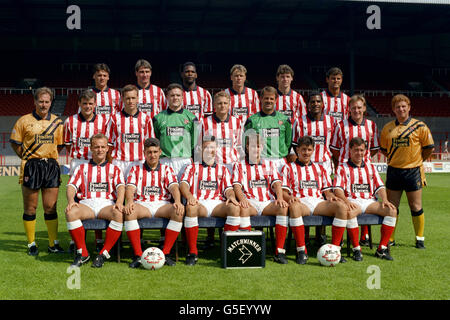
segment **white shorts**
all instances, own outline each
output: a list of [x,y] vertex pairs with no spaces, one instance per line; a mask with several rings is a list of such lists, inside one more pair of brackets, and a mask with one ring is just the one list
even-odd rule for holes
[[138,201],[134,202],[136,203],[143,206],[149,210],[151,215],[151,217],[155,217],[155,215],[158,209],[167,204],[171,204],[170,203],[169,201],[162,200],[158,200],[160,201],[151,201],[153,202],[145,201]]
[[127,177],[130,171],[133,166],[139,165],[143,163],[143,161],[124,161],[120,160],[114,159],[113,158],[112,163],[120,168],[124,176],[125,182],[127,179]]
[[248,200],[252,206],[256,209],[258,215],[262,215],[263,210],[270,204],[274,201],[270,200],[266,201],[260,201],[253,199],[248,199]]
[[87,206],[94,211],[95,217],[96,218],[101,210],[106,207],[109,206],[113,205],[116,203],[112,200],[106,199],[101,199],[97,198],[99,199],[88,199],[80,200],[80,202],[78,202]]
[[356,204],[361,207],[362,211],[363,215],[364,214],[368,206],[372,204],[377,202],[376,200],[372,199],[349,199],[351,202]]
[[78,166],[82,164],[90,162],[88,161],[90,160],[80,159],[73,158],[70,163],[70,169],[69,176],[72,176],[75,170]]
[[318,204],[326,200],[322,199],[313,197],[306,197],[304,198],[300,198],[301,203],[302,203],[307,206],[310,210],[310,215],[313,215],[313,213]]
[[159,163],[164,164],[170,166],[173,170],[175,174],[177,177],[178,181],[180,181],[185,169],[188,165],[192,163],[191,158],[161,158]]
[[211,216],[214,209],[214,208],[223,203],[225,202],[221,200],[198,200],[199,204],[203,205],[206,208],[208,216],[209,217]]

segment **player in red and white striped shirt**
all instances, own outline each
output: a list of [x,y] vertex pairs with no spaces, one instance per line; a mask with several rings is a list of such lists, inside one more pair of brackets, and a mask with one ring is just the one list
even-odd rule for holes
[[106,134],[109,138],[109,142],[112,147],[111,155],[114,164],[118,165],[122,170],[126,178],[132,166],[139,164],[144,160],[144,150],[143,145],[146,138],[154,137],[153,125],[152,120],[149,115],[142,112],[137,109],[137,103],[138,89],[133,85],[128,85],[123,88],[123,98],[125,105],[123,110],[112,115],[108,124]]
[[186,236],[189,248],[189,253],[186,259],[186,265],[194,265],[198,259],[197,239],[198,237],[198,217],[206,217],[210,216],[226,218],[224,230],[238,230],[240,219],[240,208],[235,196],[231,182],[231,176],[227,168],[220,164],[215,162],[217,149],[216,141],[214,136],[204,136],[202,144],[202,153],[203,159],[202,163],[195,163],[187,166],[181,178],[180,189],[183,196],[187,200],[185,222]]
[[138,109],[142,112],[148,114],[152,118],[160,112],[166,109],[166,100],[164,92],[161,88],[155,85],[150,83],[150,80],[152,72],[152,66],[147,60],[141,59],[136,62],[135,68],[135,73],[137,81],[137,85],[135,86],[139,89],[138,96]]
[[250,134],[245,139],[245,160],[241,162],[236,163],[233,172],[233,186],[236,196],[239,201],[241,208],[241,214],[240,229],[244,229],[251,230],[250,220],[250,216],[263,215],[276,216],[275,235],[276,233],[276,247],[274,259],[277,263],[286,264],[287,262],[284,246],[288,224],[288,219],[287,215],[288,203],[284,201],[280,175],[274,166],[270,165],[270,162],[261,162],[261,155],[264,145],[262,138],[259,134]]
[[[120,106],[121,98],[119,91],[108,87],[108,82],[110,78],[110,68],[105,63],[99,63],[94,66],[93,70],[94,72],[93,77],[95,85],[92,89],[96,94],[96,104],[94,112],[99,115],[103,115],[109,120],[110,115],[120,110]],[[78,114],[81,110],[79,107]]]
[[291,120],[291,124],[293,124],[297,118],[301,117],[307,113],[307,107],[302,95],[291,88],[291,84],[294,78],[294,71],[290,66],[286,65],[280,65],[277,70],[276,77],[278,85],[277,89],[278,93],[277,101],[275,106],[275,110],[280,112],[286,115]]
[[[395,227],[397,214],[396,207],[388,201],[384,184],[376,169],[373,164],[363,162],[366,151],[365,141],[359,137],[355,137],[350,142],[350,158],[347,162],[340,165],[336,171],[335,179],[333,184],[336,196],[343,200],[347,205],[349,213],[349,218],[347,227],[352,242],[355,260],[362,260],[362,257],[358,240],[358,225],[356,217],[361,214],[376,214],[384,217],[381,229],[381,237],[379,246],[374,256],[382,259],[393,260],[387,247],[389,239]],[[376,201],[376,197],[380,198],[381,202]]]
[[322,95],[324,106],[324,114],[329,115],[333,117],[338,121],[343,120],[348,118],[348,105],[349,97],[341,89],[342,82],[343,78],[343,72],[338,67],[334,67],[327,71],[326,80],[328,87],[326,90],[322,91]]
[[168,256],[175,242],[182,227],[182,223],[184,214],[184,207],[181,202],[181,197],[177,178],[171,167],[160,163],[160,157],[162,152],[159,140],[155,138],[149,138],[145,140],[144,147],[145,160],[144,163],[134,166],[131,170],[127,179],[126,191],[125,222],[125,229],[134,251],[134,260],[128,265],[132,268],[138,268],[141,264],[142,251],[138,219],[156,217],[170,219],[165,232],[165,238],[163,252],[166,257],[165,265],[175,266],[175,261]]
[[244,125],[247,119],[247,118],[256,113],[260,111],[260,105],[259,98],[257,92],[253,89],[246,87],[245,85],[247,70],[243,65],[239,65],[237,64],[232,67],[230,71],[230,76],[232,83],[232,87],[224,90],[230,97],[231,101],[231,105],[230,114],[240,119]]
[[[354,137],[362,137],[366,142],[366,154],[364,160],[365,163],[371,163],[371,158],[380,150],[378,130],[375,122],[369,120],[364,117],[366,110],[366,102],[364,97],[360,95],[353,95],[349,101],[350,111],[350,115],[349,119],[341,121],[336,125],[331,142],[330,149],[333,155],[333,161],[336,168],[338,164],[348,161],[349,155],[349,142]],[[361,226],[361,236],[360,243],[363,245],[368,245],[368,226],[366,225]]]
[[[125,191],[125,182],[120,168],[107,162],[108,141],[106,136],[102,134],[97,134],[91,137],[91,146],[92,158],[89,163],[79,165],[68,182],[66,194],[68,203],[65,210],[68,230],[77,248],[77,253],[74,261],[72,265],[78,267],[85,263],[89,260],[89,254],[86,247],[85,236],[85,230],[82,224],[82,220],[98,218],[111,221],[107,230],[104,245],[99,255],[93,262],[93,267],[102,267],[105,259],[109,259],[109,252],[116,242],[121,234],[123,225],[123,214],[122,214]],[[75,202],[75,196],[82,200],[78,203]]]
[[72,159],[70,163],[70,175],[72,175],[76,167],[82,163],[87,163],[92,156],[90,150],[90,137],[96,134],[106,132],[108,118],[104,115],[99,115],[94,113],[94,109],[96,104],[96,96],[94,92],[90,90],[85,90],[80,94],[78,101],[79,107],[81,111],[77,114],[68,117],[64,123],[64,141],[67,151]]
[[230,97],[226,92],[220,91],[214,95],[214,111],[213,115],[203,119],[202,124],[202,136],[214,136],[217,144],[217,151],[216,162],[225,165],[229,170],[231,174],[232,172],[234,164],[240,159],[240,154],[243,153],[241,146],[242,124],[239,119],[229,114],[230,104]]
[[183,65],[183,69],[181,73],[182,83],[184,92],[183,93],[183,102],[184,108],[193,113],[197,118],[200,122],[205,117],[207,117],[213,113],[213,109],[212,100],[211,94],[205,89],[197,85],[196,81],[197,77],[196,65],[192,62],[187,62]]
[[332,172],[331,153],[329,148],[333,131],[335,126],[335,119],[323,113],[323,102],[322,97],[318,92],[314,92],[309,95],[308,102],[308,113],[297,119],[293,126],[293,146],[296,146],[295,142],[302,136],[311,136],[315,143],[315,149],[312,157],[312,161],[323,165],[330,175]]
[[[297,141],[295,149],[297,156],[297,161],[286,164],[282,169],[282,183],[284,191],[284,198],[289,204],[289,224],[296,240],[297,252],[296,262],[299,264],[305,264],[308,258],[305,242],[305,229],[302,216],[316,215],[334,217],[333,225],[346,224],[347,216],[347,209],[343,201],[338,200],[332,191],[333,187],[329,176],[323,166],[312,161],[311,158],[314,151],[314,140],[308,136],[303,136]],[[340,244],[343,234],[334,228],[332,230],[332,242]],[[323,195],[325,195],[327,200],[325,200]]]

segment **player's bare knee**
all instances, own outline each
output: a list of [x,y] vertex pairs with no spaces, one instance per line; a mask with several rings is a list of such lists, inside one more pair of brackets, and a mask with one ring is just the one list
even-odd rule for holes
[[198,205],[194,205],[194,206],[188,204],[186,207],[186,217],[197,217],[198,215],[198,211],[199,207]]

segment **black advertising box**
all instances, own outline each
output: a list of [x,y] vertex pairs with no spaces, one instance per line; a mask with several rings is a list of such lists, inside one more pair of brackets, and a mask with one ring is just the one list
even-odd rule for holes
[[222,235],[221,254],[222,252],[222,268],[265,268],[265,263],[266,248],[265,239],[265,235],[263,231],[225,231]]

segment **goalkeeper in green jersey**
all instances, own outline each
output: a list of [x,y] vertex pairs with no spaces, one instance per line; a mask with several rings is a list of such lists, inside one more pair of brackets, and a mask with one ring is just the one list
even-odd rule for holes
[[183,90],[181,85],[175,83],[168,86],[167,93],[168,108],[158,114],[153,118],[153,122],[155,135],[160,141],[162,152],[160,163],[170,165],[179,179],[186,166],[192,163],[194,156],[198,138],[198,133],[200,129],[198,125],[198,121],[194,114],[183,108]]
[[244,137],[252,133],[258,133],[264,140],[264,147],[262,155],[262,159],[279,171],[286,163],[286,157],[288,154],[291,146],[292,138],[292,126],[289,118],[285,115],[275,110],[275,102],[276,104],[278,94],[276,89],[270,86],[266,86],[261,91],[260,102],[261,100],[261,111],[249,117],[246,122],[244,128]]

